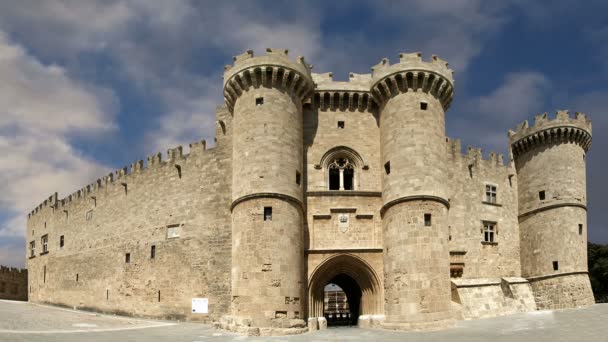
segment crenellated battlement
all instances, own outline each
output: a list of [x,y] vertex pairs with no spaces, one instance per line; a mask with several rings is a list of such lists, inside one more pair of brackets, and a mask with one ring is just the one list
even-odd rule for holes
[[[59,200],[57,192],[53,194],[28,214],[28,219],[40,212],[43,208],[48,207],[57,210],[87,199],[92,199],[96,198],[95,194],[102,189],[110,187],[115,185],[122,186],[128,185],[132,177],[142,174],[149,170],[169,165],[179,166],[178,164],[182,161],[188,159],[190,155],[195,154],[204,153],[207,149],[205,140],[201,140],[189,144],[190,150],[188,154],[183,154],[183,147],[179,146],[167,150],[167,159],[163,161],[161,152],[150,155],[147,159],[147,164],[142,160],[138,160],[130,164],[130,167],[125,166],[114,171],[104,176],[63,198]],[[181,177],[181,166],[178,171]]]
[[448,108],[452,100],[454,92],[454,86],[453,71],[448,68],[448,63],[437,56],[433,55],[430,61],[423,61],[421,53],[418,52],[414,53],[400,53],[399,63],[391,65],[387,58],[382,59],[378,64],[372,67],[372,85],[371,89],[377,102],[382,104],[395,94],[421,90],[426,93],[431,93],[440,100],[444,108]]
[[311,96],[314,88],[311,73],[312,66],[307,63],[301,55],[294,62],[288,58],[288,50],[284,49],[271,48],[267,48],[265,55],[255,57],[252,50],[248,50],[244,53],[233,58],[234,62],[233,65],[227,65],[224,69],[224,95],[225,101],[230,111],[232,112],[236,100],[242,92],[247,90],[251,87],[279,87],[294,94],[296,96],[303,100]]
[[572,118],[568,110],[559,110],[556,113],[555,119],[551,119],[547,113],[535,116],[534,126],[530,126],[527,120],[518,125],[515,131],[509,130],[508,134],[513,156],[515,157],[535,147],[546,143],[559,142],[570,142],[579,144],[586,152],[590,146],[592,138],[592,124],[585,114],[577,112]]
[[1,266],[0,267],[0,273],[3,277],[4,278],[13,277],[17,278],[18,277],[23,277],[27,276],[27,269],[22,269],[13,267]]
[[492,166],[505,167],[505,155],[490,151],[487,155],[484,155],[482,148],[470,146],[467,146],[466,153],[462,153],[462,148],[461,139],[446,138],[446,141],[448,154],[453,160],[458,159],[462,159],[466,161],[468,165],[473,166],[479,165],[482,163],[487,166]]
[[505,167],[504,160],[504,155],[491,151],[485,156],[481,148],[469,146],[467,148],[467,153],[464,157],[468,160],[468,165],[477,166],[483,163],[483,165],[488,166],[494,166]]

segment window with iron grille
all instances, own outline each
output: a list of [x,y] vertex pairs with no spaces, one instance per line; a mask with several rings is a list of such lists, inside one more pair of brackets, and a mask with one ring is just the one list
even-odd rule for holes
[[497,203],[497,187],[494,185],[485,185],[486,189],[485,191],[486,197],[485,201],[489,203]]
[[484,238],[483,242],[495,242],[496,227],[496,223],[494,222],[483,222],[484,227],[483,230]]
[[42,253],[47,253],[48,251],[48,235],[43,235],[41,239],[42,249]]

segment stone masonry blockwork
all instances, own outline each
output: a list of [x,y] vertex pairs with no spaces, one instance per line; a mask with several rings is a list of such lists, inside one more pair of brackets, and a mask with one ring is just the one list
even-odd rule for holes
[[[591,142],[591,122],[584,114],[559,111],[556,116],[536,115],[534,125],[526,121],[509,133],[510,158],[473,147],[462,150],[461,140],[446,137],[445,127],[455,88],[453,72],[445,61],[436,56],[424,61],[420,53],[402,53],[395,64],[384,58],[367,74],[350,73],[347,81],[334,81],[332,73],[312,73],[306,58],[289,56],[289,50],[270,48],[259,56],[248,50],[224,68],[223,90],[224,104],[217,108],[215,144],[200,141],[140,160],[96,180],[62,199],[55,192],[27,215],[26,242],[27,273],[0,272],[0,297],[18,283],[18,294],[9,298],[124,315],[206,322],[247,335],[295,334],[326,327],[332,320],[324,310],[325,285],[340,285],[349,301],[351,324],[367,327],[410,330],[446,328],[459,319],[476,319],[539,309],[563,309],[591,305],[594,301],[587,272],[586,161]],[[192,299],[207,298],[208,313],[193,312]]]

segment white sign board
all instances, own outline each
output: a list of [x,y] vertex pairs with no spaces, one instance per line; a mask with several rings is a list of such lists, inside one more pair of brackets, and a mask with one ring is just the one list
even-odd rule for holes
[[204,314],[208,314],[208,298],[192,298],[192,313]]

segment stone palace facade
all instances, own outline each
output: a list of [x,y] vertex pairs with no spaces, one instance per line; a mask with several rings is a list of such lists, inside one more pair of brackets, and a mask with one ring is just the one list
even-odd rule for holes
[[462,154],[460,140],[445,137],[445,115],[454,95],[453,74],[446,62],[435,56],[424,62],[419,53],[403,53],[393,65],[385,58],[367,74],[351,74],[346,82],[332,80],[332,73],[314,74],[304,58],[290,59],[285,49],[268,49],[265,55],[255,56],[250,50],[234,58],[234,63],[225,67],[223,86],[225,104],[218,108],[215,147],[207,149],[205,141],[192,143],[186,155],[181,146],[169,150],[166,159],[158,153],[109,174],[60,200],[55,192],[27,216],[27,256],[29,301],[143,317],[211,322],[222,328],[252,335],[293,334],[324,327],[324,287],[331,282],[345,290],[354,325],[395,329],[433,329],[451,326],[456,320],[493,316],[540,309],[563,309],[590,305],[594,302],[587,271],[587,232],[585,158],[591,142],[591,124],[584,114],[559,111],[555,117],[537,116],[533,125],[525,122],[509,133],[510,158],[468,147]]

